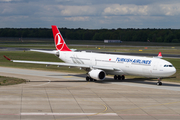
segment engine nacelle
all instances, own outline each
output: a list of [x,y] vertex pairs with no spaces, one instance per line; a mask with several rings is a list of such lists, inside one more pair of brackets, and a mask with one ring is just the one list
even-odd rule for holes
[[91,78],[98,80],[104,80],[106,75],[106,74],[103,70],[95,69],[96,70],[92,70],[88,73]]

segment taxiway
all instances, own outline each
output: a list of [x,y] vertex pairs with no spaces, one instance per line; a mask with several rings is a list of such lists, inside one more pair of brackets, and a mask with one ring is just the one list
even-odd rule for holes
[[72,73],[64,73],[48,71],[34,70],[14,68],[0,67],[0,75],[4,76],[8,76],[21,78],[26,79],[30,81],[19,85],[3,86],[0,87],[0,119],[7,120],[11,119],[16,120],[38,120],[42,119],[47,120],[75,119],[79,120],[80,119],[86,120],[113,119],[123,120],[130,119],[147,119],[151,120],[166,119],[180,119],[180,84],[173,83],[163,82],[163,86],[156,86],[156,81],[141,80],[137,80],[127,79],[123,81],[115,81],[108,77],[105,81],[89,82],[85,82],[85,75],[81,75]]

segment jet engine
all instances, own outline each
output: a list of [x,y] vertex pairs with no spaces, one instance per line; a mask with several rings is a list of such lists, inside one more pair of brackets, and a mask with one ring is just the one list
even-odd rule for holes
[[93,70],[92,70],[88,73],[90,77],[96,80],[104,80],[106,75],[106,74],[103,70],[95,69]]

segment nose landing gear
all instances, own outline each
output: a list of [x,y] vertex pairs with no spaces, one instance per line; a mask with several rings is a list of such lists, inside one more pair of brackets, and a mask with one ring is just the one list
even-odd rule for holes
[[162,85],[161,79],[159,77],[158,80],[157,84],[158,86]]

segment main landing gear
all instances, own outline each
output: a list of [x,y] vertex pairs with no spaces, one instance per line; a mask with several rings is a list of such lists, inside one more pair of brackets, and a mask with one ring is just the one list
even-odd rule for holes
[[158,86],[162,85],[161,79],[159,77],[158,80],[157,84]]
[[86,81],[98,81],[88,76],[86,76]]
[[120,80],[124,80],[125,78],[125,76],[124,75],[120,76],[122,75],[114,75],[114,80],[118,80],[116,79]]

